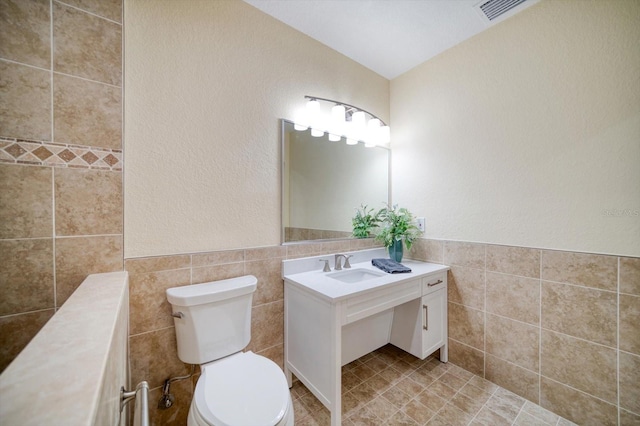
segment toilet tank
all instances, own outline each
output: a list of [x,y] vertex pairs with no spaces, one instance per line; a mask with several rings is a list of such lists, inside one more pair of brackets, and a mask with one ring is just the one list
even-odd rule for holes
[[250,275],[241,277],[199,284],[170,288],[166,290],[167,299],[172,306],[178,349],[178,356],[184,363],[199,364],[207,363],[240,351],[248,345],[251,337],[251,315],[252,297],[257,285],[257,277]]

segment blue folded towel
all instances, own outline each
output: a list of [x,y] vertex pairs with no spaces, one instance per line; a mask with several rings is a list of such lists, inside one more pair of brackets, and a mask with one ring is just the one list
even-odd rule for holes
[[394,273],[407,273],[411,272],[411,269],[397,262],[390,259],[382,258],[378,258],[376,259],[372,259],[372,265],[385,272],[393,274]]

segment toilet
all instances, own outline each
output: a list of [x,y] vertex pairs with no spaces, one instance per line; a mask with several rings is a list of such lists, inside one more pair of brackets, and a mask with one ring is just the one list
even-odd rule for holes
[[166,289],[167,299],[172,306],[177,340],[178,356],[185,363],[201,365],[201,375],[196,386],[188,417],[188,426],[294,426],[293,405],[285,376],[279,366],[269,359],[251,352],[242,352],[251,339],[251,316],[252,298],[257,286],[257,278],[249,275],[232,279]]

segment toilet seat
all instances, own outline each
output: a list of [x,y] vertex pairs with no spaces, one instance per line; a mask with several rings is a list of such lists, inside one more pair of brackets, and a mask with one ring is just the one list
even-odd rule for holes
[[200,366],[203,372],[197,383],[193,402],[198,416],[208,424],[218,426],[277,426],[290,411],[290,395],[286,380],[282,371],[273,361],[250,352],[235,354],[220,360]]

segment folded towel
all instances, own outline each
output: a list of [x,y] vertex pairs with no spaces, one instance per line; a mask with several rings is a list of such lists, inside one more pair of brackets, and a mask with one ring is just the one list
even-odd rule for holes
[[372,265],[385,272],[393,274],[394,273],[407,273],[411,272],[411,269],[397,262],[390,259],[382,258],[378,258],[376,259],[372,259]]

